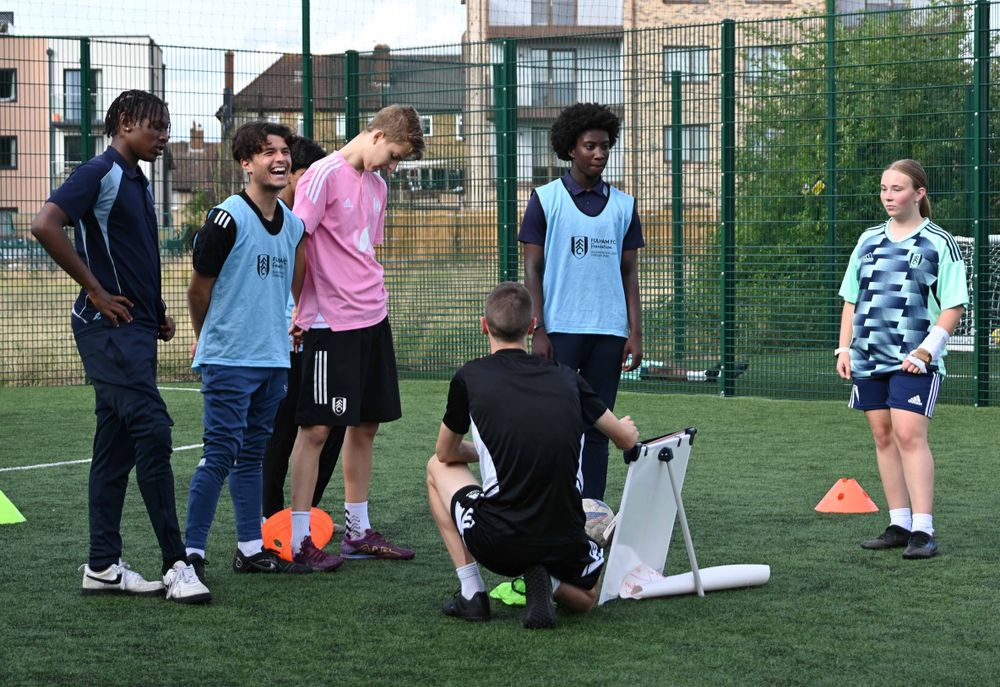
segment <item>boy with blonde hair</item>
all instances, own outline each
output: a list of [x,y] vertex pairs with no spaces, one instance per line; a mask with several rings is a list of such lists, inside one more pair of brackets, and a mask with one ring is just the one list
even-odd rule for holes
[[383,269],[375,257],[374,246],[382,243],[388,184],[377,172],[393,172],[402,159],[420,159],[425,149],[419,116],[411,106],[393,105],[378,111],[365,130],[339,150],[312,165],[296,187],[294,211],[305,222],[306,277],[298,303],[295,327],[303,331],[303,376],[296,420],[300,427],[291,453],[292,547],[296,560],[323,572],[339,568],[343,558],[317,549],[310,538],[309,515],[317,477],[319,454],[333,427],[346,426],[342,457],[345,486],[345,532],[340,551],[344,558],[412,559],[415,552],[392,544],[370,526],[367,508],[372,469],[373,443],[380,424],[402,417]]

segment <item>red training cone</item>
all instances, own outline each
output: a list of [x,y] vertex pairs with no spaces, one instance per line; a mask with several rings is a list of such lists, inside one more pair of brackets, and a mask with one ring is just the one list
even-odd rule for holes
[[880,509],[854,478],[840,478],[815,507],[815,511],[829,513],[863,513],[876,512]]

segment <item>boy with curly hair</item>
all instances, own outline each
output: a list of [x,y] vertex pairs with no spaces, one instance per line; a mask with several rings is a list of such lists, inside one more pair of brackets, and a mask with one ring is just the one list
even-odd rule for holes
[[[622,125],[617,115],[606,106],[580,102],[564,109],[551,127],[550,140],[557,157],[570,163],[570,169],[560,178],[536,189],[529,201],[518,238],[524,248],[525,284],[533,299],[536,323],[532,340],[532,352],[540,357],[553,359],[578,371],[610,410],[614,408],[621,372],[638,369],[643,356],[638,271],[638,249],[645,245],[635,199],[612,186],[601,178]],[[587,432],[582,455],[583,497],[603,500],[606,489],[608,438],[592,427]]]

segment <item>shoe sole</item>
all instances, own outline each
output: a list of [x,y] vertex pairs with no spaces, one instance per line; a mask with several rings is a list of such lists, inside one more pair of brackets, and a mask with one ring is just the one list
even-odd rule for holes
[[859,546],[866,550],[881,550],[897,548],[902,548],[908,545],[906,542],[898,543],[887,543],[881,542],[877,544],[873,544],[870,542],[864,542]]
[[405,556],[401,555],[388,555],[368,554],[346,553],[341,550],[340,557],[344,559],[359,560],[412,560],[414,555]]
[[188,596],[182,598],[168,597],[166,600],[184,604],[192,604],[207,603],[211,602],[212,597],[210,593],[203,593],[205,594],[200,594]]
[[936,547],[929,552],[922,550],[915,552],[904,552],[901,557],[908,560],[919,560],[932,558],[938,554],[938,548]]
[[117,588],[113,589],[91,589],[81,588],[81,595],[86,596],[124,595],[135,596],[157,596],[161,597],[165,595],[165,588],[143,592],[122,590]]
[[523,626],[528,629],[551,629],[556,627],[557,622],[552,596],[551,581],[547,571],[542,565],[535,565],[525,571],[524,576],[526,591],[526,604],[523,616]]

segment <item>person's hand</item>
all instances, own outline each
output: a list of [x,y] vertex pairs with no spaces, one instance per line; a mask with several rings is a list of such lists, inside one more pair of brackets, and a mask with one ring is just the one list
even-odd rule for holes
[[290,336],[292,349],[294,351],[298,351],[302,345],[304,336],[304,330],[293,323],[288,330]]
[[165,321],[160,326],[157,337],[161,340],[168,342],[173,338],[176,332],[176,328],[174,320],[169,316],[165,316]]
[[625,416],[619,419],[619,424],[621,427],[627,438],[627,446],[618,446],[625,450],[634,446],[639,442],[639,433],[634,422],[630,416]]
[[[902,371],[913,374],[926,374],[928,369],[927,367],[932,361],[932,356],[926,349],[918,348],[905,357],[901,366]],[[923,362],[924,366],[921,366],[911,359],[917,359]]]
[[621,368],[623,372],[628,372],[636,369],[640,366],[643,356],[642,335],[633,333],[627,339],[622,355]]
[[842,379],[849,380],[851,379],[851,366],[850,351],[845,351],[837,355],[837,360],[836,367],[838,374]]
[[104,318],[109,319],[114,327],[119,327],[119,320],[129,323],[133,320],[130,311],[134,304],[127,298],[121,295],[113,296],[100,286],[88,292],[87,297]]
[[544,329],[535,329],[532,335],[531,350],[533,355],[549,360],[553,360],[553,352],[551,343]]
[[197,337],[192,344],[191,347],[190,352],[190,356],[193,360],[195,357],[197,352],[198,342]]

